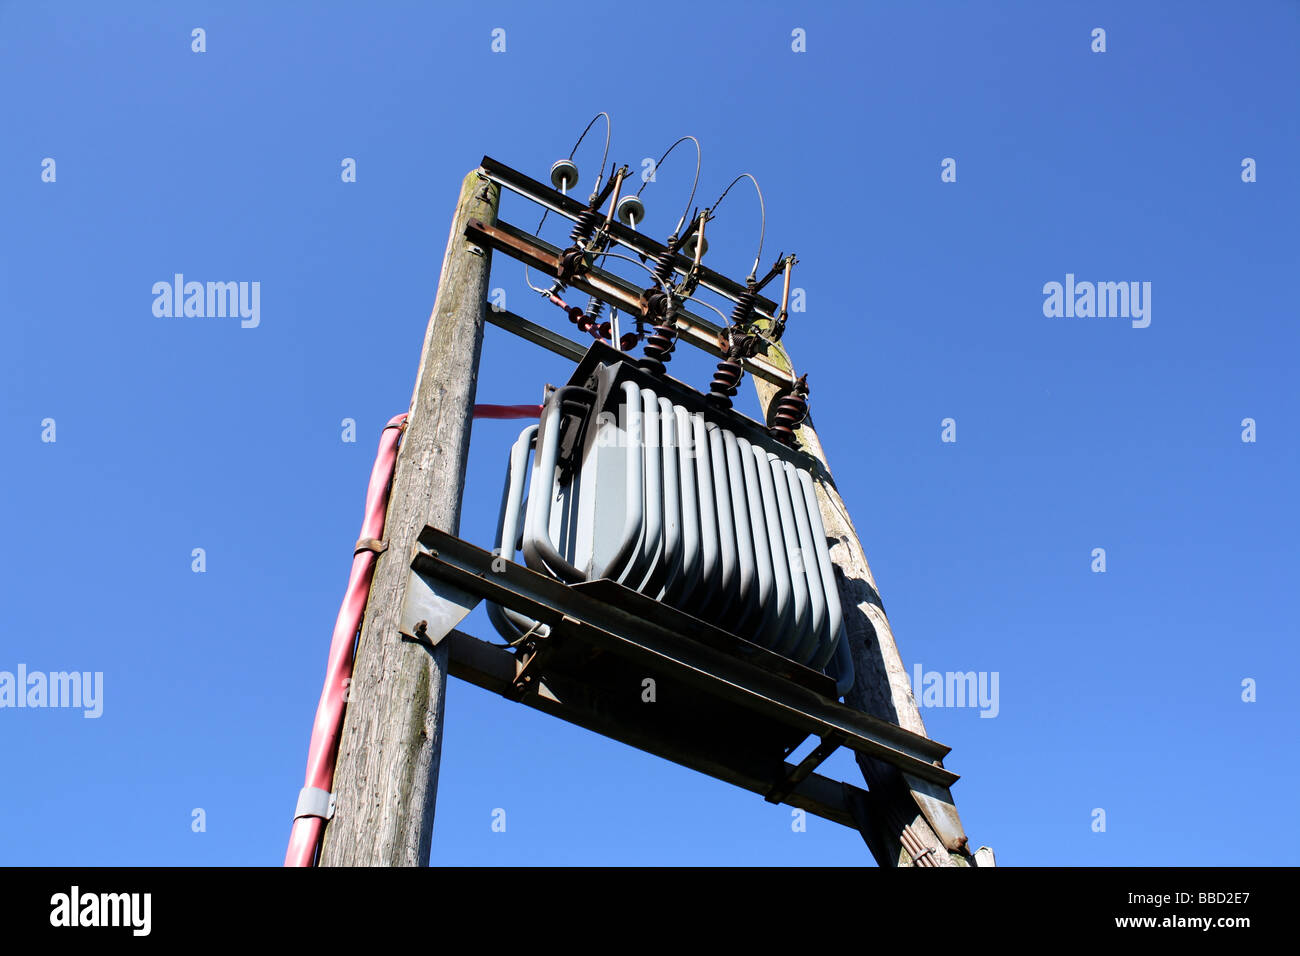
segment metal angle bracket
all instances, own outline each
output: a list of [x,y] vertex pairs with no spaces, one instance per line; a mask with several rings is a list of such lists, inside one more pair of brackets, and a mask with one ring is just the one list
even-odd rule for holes
[[[412,568],[409,574],[399,622],[399,633],[429,647],[435,647],[480,604],[481,598],[470,594],[439,578],[427,576]],[[423,553],[437,557],[437,552],[416,543],[412,563]]]
[[485,312],[486,322],[575,362],[580,362],[587,352],[586,347],[509,311],[497,308],[490,302]]
[[933,782],[924,780],[910,773],[903,772],[903,777],[919,809],[947,850],[962,853],[968,852],[968,841],[949,788]]
[[774,804],[783,802],[789,794],[838,748],[845,742],[845,735],[832,731],[823,735],[817,747],[802,759],[800,763],[777,781],[765,797],[766,801]]

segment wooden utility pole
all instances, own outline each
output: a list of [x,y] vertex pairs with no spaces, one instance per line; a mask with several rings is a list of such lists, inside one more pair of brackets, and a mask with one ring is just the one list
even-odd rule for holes
[[[844,612],[845,631],[853,656],[856,675],[855,685],[845,699],[849,705],[920,735],[928,736],[862,545],[829,471],[824,451],[809,416],[796,431],[801,447],[815,457],[821,466],[815,477],[818,502],[828,538],[832,541],[831,553]],[[854,807],[860,831],[880,865],[913,866],[976,866],[949,794],[938,791],[882,762],[858,753],[857,760],[869,787],[869,806]],[[764,378],[751,375],[764,413],[770,419],[772,405],[784,392]],[[770,345],[765,355],[773,364],[793,373],[793,364],[782,346]],[[948,846],[922,810],[922,802],[948,837]],[[979,856],[982,865],[991,864],[991,850]]]
[[472,219],[496,223],[500,189],[475,170],[464,179],[453,221],[390,494],[385,529],[386,550],[379,556],[361,630],[334,780],[335,814],[326,827],[319,862],[323,866],[427,866],[430,851],[442,738],[448,643],[431,646],[403,637],[398,628],[417,538],[427,524],[457,535],[488,289],[490,252],[465,239],[466,224]]

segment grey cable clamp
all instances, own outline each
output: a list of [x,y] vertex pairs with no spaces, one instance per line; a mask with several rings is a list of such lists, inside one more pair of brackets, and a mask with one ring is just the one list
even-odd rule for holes
[[317,787],[306,786],[300,791],[294,816],[295,820],[304,817],[317,817],[327,820],[331,819],[335,810],[336,795]]

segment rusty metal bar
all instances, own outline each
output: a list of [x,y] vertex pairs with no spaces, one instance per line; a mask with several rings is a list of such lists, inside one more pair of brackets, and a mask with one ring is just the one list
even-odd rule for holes
[[[517,228],[502,222],[490,226],[476,219],[467,223],[466,236],[473,241],[500,251],[532,268],[540,270],[553,278],[557,275],[560,264],[560,251],[553,246]],[[641,290],[593,266],[567,283],[580,291],[596,295],[619,309],[636,314],[641,311]]]
[[[561,250],[503,221],[493,226],[475,220],[467,223],[466,234],[473,242],[490,247],[551,276],[558,275]],[[626,280],[604,270],[593,267],[569,280],[568,284],[581,292],[596,296],[624,312],[639,314],[643,312],[642,290]],[[676,318],[680,338],[716,357],[725,357],[725,351],[720,344],[722,328],[686,310],[679,309]],[[794,383],[793,377],[760,355],[743,360],[747,371],[780,386],[791,387]]]
[[[490,157],[484,156],[481,165],[488,178],[505,188],[573,222],[586,207],[580,202]],[[608,231],[610,236],[624,247],[651,258],[656,258],[668,249],[665,245],[616,221],[610,223]],[[700,285],[734,303],[745,291],[745,286],[705,266],[701,266],[698,274]],[[768,313],[763,318],[773,319],[779,310],[776,303],[761,295],[755,302],[756,311]],[[685,275],[691,267],[693,261],[679,254],[675,259],[674,268],[678,274]]]

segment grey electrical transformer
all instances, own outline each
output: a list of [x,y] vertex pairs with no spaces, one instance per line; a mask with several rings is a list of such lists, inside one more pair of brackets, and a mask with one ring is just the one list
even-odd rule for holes
[[[647,370],[621,351],[596,342],[566,385],[549,392],[539,423],[523,430],[510,453],[496,542],[499,554],[513,561],[520,550],[528,567],[570,584],[606,578],[833,678],[840,697],[853,685],[853,665],[843,633],[842,611],[812,477],[813,459],[774,440],[758,422],[709,402],[705,396],[673,378]],[[503,636],[514,643],[530,630],[545,634],[544,625],[500,606],[489,605],[490,618]]]

